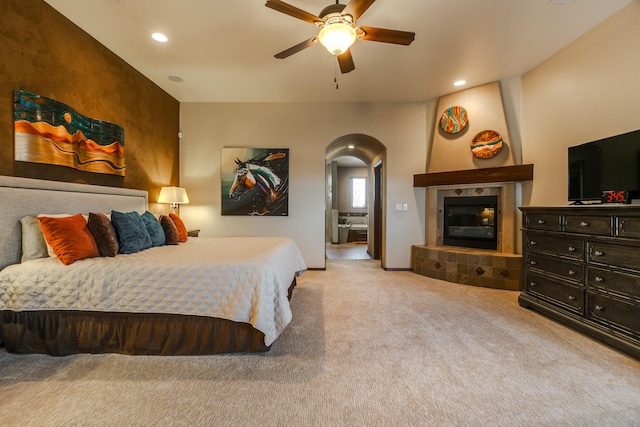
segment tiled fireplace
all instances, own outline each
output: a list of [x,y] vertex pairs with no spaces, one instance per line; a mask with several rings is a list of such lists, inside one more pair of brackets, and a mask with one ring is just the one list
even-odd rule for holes
[[[484,184],[447,185],[427,187],[427,244],[423,246],[412,246],[412,270],[418,274],[457,283],[507,290],[521,290],[522,256],[515,253],[516,229],[515,183],[488,183]],[[451,240],[447,235],[456,234],[477,235],[486,238],[493,233],[495,240],[490,246],[480,247],[476,244],[465,245],[456,239]],[[466,208],[457,210],[466,218],[455,220],[445,217],[445,200]],[[488,204],[480,209],[473,210],[469,201],[480,198],[484,204],[496,200],[496,206]],[[496,221],[493,230],[489,231],[491,221]]]

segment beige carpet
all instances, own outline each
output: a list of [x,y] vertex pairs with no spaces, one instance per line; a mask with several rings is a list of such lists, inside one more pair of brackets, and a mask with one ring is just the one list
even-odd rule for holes
[[327,271],[309,271],[301,277],[292,302],[294,319],[267,354],[194,357],[137,357],[117,355],[82,355],[59,358],[37,355],[12,355],[0,350],[0,426],[86,425],[317,426],[640,426],[640,362],[517,305],[517,293],[464,286],[430,279],[408,272],[384,272],[376,261],[327,261]]

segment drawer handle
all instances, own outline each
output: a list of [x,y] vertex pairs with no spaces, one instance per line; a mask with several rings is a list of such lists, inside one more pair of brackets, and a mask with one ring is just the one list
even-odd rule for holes
[[534,287],[538,285],[534,282],[530,282],[530,287]]
[[595,278],[595,282],[604,282],[604,278],[597,276]]
[[597,305],[595,307],[596,310],[600,311],[604,311],[604,307]]
[[577,271],[571,270],[569,270],[568,274],[573,276],[574,275],[578,274],[575,272]]
[[537,223],[540,224],[544,224],[545,222],[546,221],[542,219],[538,219]]
[[575,252],[576,250],[576,248],[572,246],[569,246],[568,249],[569,252]]
[[594,252],[594,256],[602,256],[605,254],[602,252],[597,250]]
[[530,245],[534,246],[535,245],[537,244],[536,241],[532,240],[530,241]]
[[580,224],[580,226],[585,227],[589,226],[589,223],[586,221],[582,221]]
[[573,301],[576,300],[576,297],[572,296],[569,296],[569,300]]
[[530,265],[535,265],[538,263],[536,261],[532,260],[530,261]]

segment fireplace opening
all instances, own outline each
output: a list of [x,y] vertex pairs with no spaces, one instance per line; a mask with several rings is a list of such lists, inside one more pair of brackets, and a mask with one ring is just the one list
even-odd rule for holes
[[444,224],[443,245],[497,250],[498,216],[497,196],[474,196],[472,197],[444,197]]

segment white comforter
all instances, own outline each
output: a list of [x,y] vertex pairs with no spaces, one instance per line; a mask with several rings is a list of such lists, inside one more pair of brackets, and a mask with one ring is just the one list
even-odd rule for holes
[[185,314],[214,317],[248,323],[265,334],[265,344],[270,345],[293,318],[286,293],[294,277],[307,269],[297,245],[289,238],[256,238],[250,237],[216,238],[198,237],[176,246],[155,247],[135,254],[80,260],[66,267],[55,258],[44,258],[10,266],[0,271],[0,310],[24,311],[43,310],[68,310],[178,314]]

